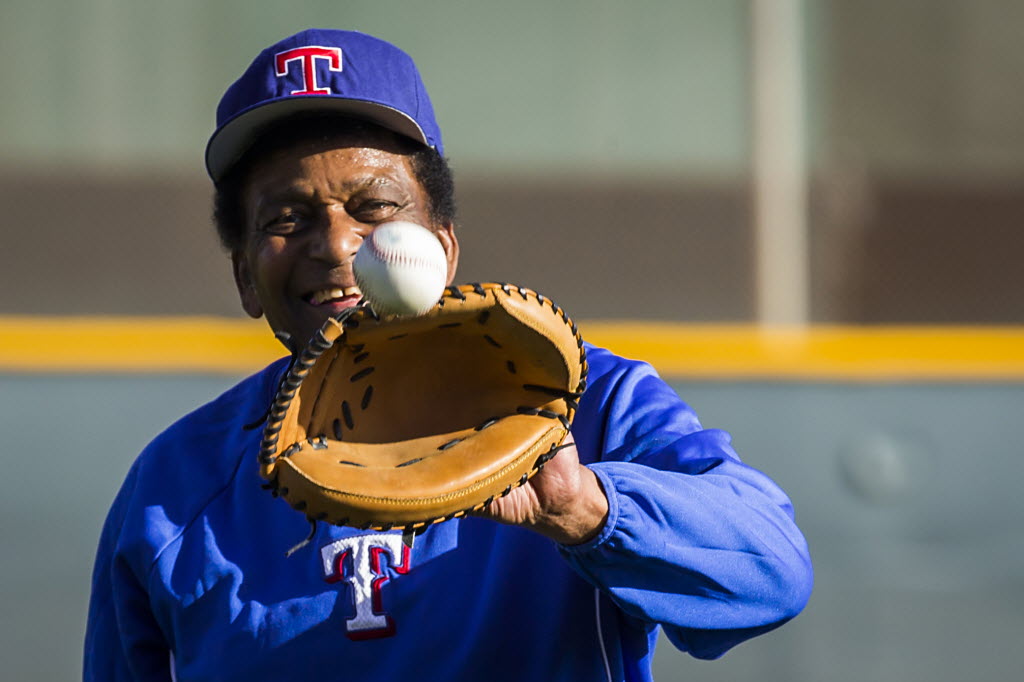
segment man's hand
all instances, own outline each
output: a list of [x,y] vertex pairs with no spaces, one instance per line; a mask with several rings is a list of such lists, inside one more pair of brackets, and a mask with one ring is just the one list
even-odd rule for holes
[[599,480],[591,470],[580,464],[571,432],[564,441],[570,447],[563,448],[536,474],[527,483],[514,489],[505,497],[496,498],[487,508],[473,514],[507,524],[524,526],[562,544],[568,545],[581,544],[595,537],[603,527],[608,515],[608,501]]

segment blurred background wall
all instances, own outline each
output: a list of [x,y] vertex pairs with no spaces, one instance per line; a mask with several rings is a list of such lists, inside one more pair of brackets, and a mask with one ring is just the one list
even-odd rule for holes
[[[757,151],[796,121],[798,246],[790,255],[807,274],[800,291],[811,323],[1019,325],[1024,321],[1024,222],[1024,3],[1001,0],[585,0],[497,2],[300,0],[274,4],[243,1],[5,0],[0,7],[0,200],[5,216],[0,264],[0,316],[240,315],[227,258],[218,248],[209,219],[210,189],[201,160],[219,96],[262,47],[309,25],[353,28],[393,41],[415,57],[431,93],[460,188],[461,280],[495,279],[521,282],[553,296],[580,320],[658,320],[677,324],[762,321],[763,187],[775,178]],[[807,613],[785,629],[746,645],[715,664],[694,663],[662,646],[659,680],[1014,680],[1013,645],[1024,631],[1024,511],[1009,483],[1024,475],[1014,424],[1020,417],[1022,383],[1012,381],[880,382],[700,380],[674,375],[671,381],[711,425],[732,430],[745,459],[774,475],[793,497],[818,565],[818,587]],[[2,657],[21,680],[53,680],[76,676],[92,555],[104,511],[135,452],[163,425],[236,381],[234,372],[139,376],[24,372],[13,366],[0,373],[0,431],[9,442],[3,464],[22,482],[4,496]],[[758,37],[763,17],[792,17],[795,90],[762,75]],[[781,93],[797,116],[774,128],[757,114],[762,88]],[[33,515],[46,494],[62,502],[41,521]]]
[[[311,25],[345,26],[371,32],[400,44],[416,58],[432,93],[460,188],[464,278],[511,278],[559,293],[564,305],[585,316],[744,321],[756,317],[755,235],[752,184],[754,138],[779,132],[753,129],[751,15],[749,0],[623,3],[597,0],[426,3],[305,1],[258,8],[241,0],[175,2],[5,0],[0,28],[1,84],[6,95],[0,114],[0,197],[8,208],[7,259],[0,275],[0,311],[22,313],[239,313],[224,260],[209,234],[209,190],[201,159],[218,97],[257,51],[286,33]],[[1024,89],[1019,87],[1024,61],[1018,40],[1024,5],[1000,0],[822,0],[799,4],[805,129],[810,319],[836,322],[1016,322],[1024,318],[1020,267],[1024,205]],[[551,248],[526,260],[523,249],[539,242]]]

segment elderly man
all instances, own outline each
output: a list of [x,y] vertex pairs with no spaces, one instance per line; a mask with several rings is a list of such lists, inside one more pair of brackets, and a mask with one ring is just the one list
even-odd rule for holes
[[[589,383],[571,428],[575,446],[563,449],[533,479],[479,514],[430,526],[410,548],[399,533],[320,525],[307,545],[287,558],[284,554],[308,529],[303,517],[261,488],[256,462],[260,422],[288,363],[281,359],[168,428],[138,458],[111,510],[98,548],[86,643],[86,680],[482,680],[646,680],[659,627],[679,649],[703,658],[717,657],[735,644],[781,625],[800,611],[809,597],[812,570],[786,496],[765,476],[741,463],[724,432],[703,429],[695,415],[649,367],[588,345]],[[386,42],[354,32],[310,29],[265,49],[223,97],[206,162],[216,187],[215,214],[221,241],[229,251],[243,309],[254,318],[262,316],[292,351],[304,344],[326,319],[358,303],[351,260],[368,234],[388,221],[405,220],[429,227],[446,252],[450,284],[458,262],[452,182],[429,99],[411,58]]]

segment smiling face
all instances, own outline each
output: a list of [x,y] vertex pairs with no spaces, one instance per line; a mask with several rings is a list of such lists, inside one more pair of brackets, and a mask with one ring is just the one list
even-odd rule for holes
[[287,332],[301,348],[328,318],[357,303],[360,298],[352,270],[353,259],[362,242],[378,225],[395,220],[414,222],[433,230],[445,251],[448,263],[448,285],[453,279],[458,259],[458,245],[452,224],[435,224],[431,217],[429,199],[413,173],[406,145],[388,133],[341,133],[324,138],[307,140],[273,152],[259,159],[249,171],[240,196],[245,233],[242,244],[231,252],[235,277],[244,310],[253,317],[264,315],[274,332]]

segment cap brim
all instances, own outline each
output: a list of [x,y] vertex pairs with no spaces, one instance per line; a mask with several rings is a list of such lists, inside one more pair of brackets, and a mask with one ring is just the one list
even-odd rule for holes
[[311,112],[329,112],[349,114],[378,124],[385,128],[429,146],[430,142],[416,121],[406,114],[396,109],[371,101],[329,96],[289,96],[263,103],[240,113],[226,123],[211,137],[206,150],[206,164],[208,172],[214,183],[218,182],[251,145],[261,130],[274,121],[294,114]]

